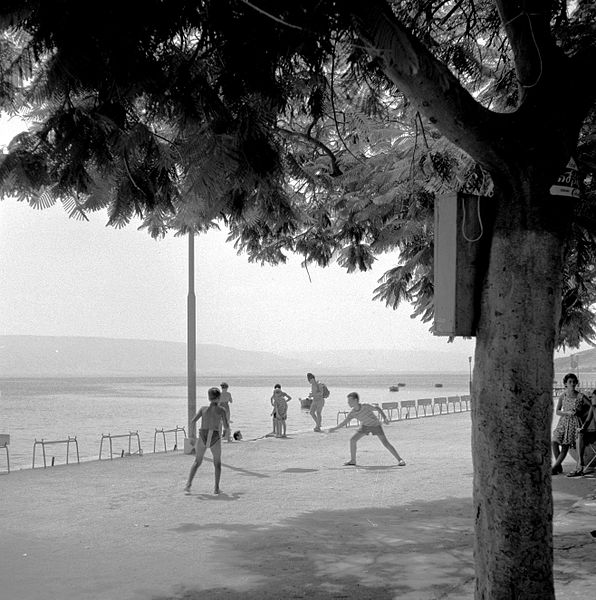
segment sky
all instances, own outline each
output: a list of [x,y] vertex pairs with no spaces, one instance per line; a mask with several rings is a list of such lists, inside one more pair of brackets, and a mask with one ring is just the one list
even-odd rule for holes
[[[0,329],[3,334],[20,335],[93,336],[174,341],[186,341],[188,278],[188,238],[170,235],[158,241],[151,238],[145,230],[138,230],[138,222],[120,230],[106,226],[106,213],[92,214],[88,223],[69,219],[61,205],[38,211],[11,198],[0,201]],[[299,257],[291,256],[288,264],[274,267],[250,263],[245,255],[239,257],[223,231],[214,231],[195,237],[195,278],[198,343],[216,343],[241,349],[280,352],[296,349],[385,348],[448,351],[446,339],[431,335],[429,325],[410,318],[412,308],[406,305],[395,312],[372,298],[379,277],[396,263],[396,256],[382,255],[371,272],[350,274],[337,266],[323,269],[312,266],[306,272]],[[463,340],[465,346],[472,347],[474,342]]]
[[[0,334],[9,335],[92,336],[186,342],[187,333],[188,239],[171,235],[156,241],[135,222],[122,229],[107,227],[107,213],[91,214],[89,222],[70,219],[61,205],[38,211],[11,198],[0,199]],[[396,256],[382,255],[370,272],[349,274],[337,265],[324,269],[310,265],[308,272],[301,266],[301,257],[291,256],[287,264],[274,267],[250,263],[245,255],[239,256],[231,243],[226,243],[226,231],[214,231],[195,237],[195,280],[197,315],[197,343],[215,343],[240,349],[277,352],[306,351],[316,349],[359,349],[438,350],[444,352],[458,346],[460,350],[472,354],[473,340],[457,340],[453,345],[429,332],[429,325],[410,318],[412,307],[405,305],[396,311],[371,298],[380,277],[398,261]],[[0,149],[23,127],[21,121],[0,117]]]
[[[0,200],[0,334],[11,335],[91,336],[185,342],[187,329],[188,238],[171,235],[155,241],[134,222],[122,229],[108,228],[106,212],[91,214],[89,222],[70,219],[61,205],[39,211],[10,198]],[[287,264],[274,267],[251,263],[226,242],[226,231],[214,231],[195,237],[195,278],[197,317],[197,343],[215,343],[240,349],[280,353],[334,349],[385,349],[450,352],[473,355],[474,340],[458,338],[450,345],[446,338],[431,335],[428,324],[411,318],[412,307],[405,304],[395,311],[372,299],[373,292],[384,272],[398,263],[396,254],[381,255],[370,272],[349,274],[337,265],[324,269],[310,265],[308,272],[301,266],[301,257],[291,256]],[[0,120],[0,148],[18,131],[18,123]]]

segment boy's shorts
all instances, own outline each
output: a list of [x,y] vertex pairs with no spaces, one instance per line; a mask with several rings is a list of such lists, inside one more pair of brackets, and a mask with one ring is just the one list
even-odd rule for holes
[[[210,448],[214,446],[221,439],[220,432],[217,430],[199,429],[198,433],[199,435],[199,439],[203,444],[206,447]],[[211,432],[211,439],[209,439],[209,435]]]
[[318,410],[322,410],[324,406],[325,402],[325,399],[320,398],[322,399],[313,399],[311,405],[310,409],[311,411]]
[[381,425],[375,426],[373,426],[361,425],[358,430],[361,433],[366,435],[370,434],[378,436],[384,434],[383,430]]

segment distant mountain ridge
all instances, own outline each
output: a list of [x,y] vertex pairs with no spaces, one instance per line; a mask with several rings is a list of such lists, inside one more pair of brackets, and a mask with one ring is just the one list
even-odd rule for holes
[[318,372],[348,374],[422,372],[468,372],[470,351],[450,347],[444,351],[417,350],[375,349],[355,349],[319,350],[306,352],[296,351],[292,353],[295,358],[309,364],[313,371]]
[[[185,376],[187,372],[187,349],[185,343],[148,340],[121,339],[96,337],[16,336],[0,335],[0,377],[74,377],[97,376]],[[466,351],[421,351],[382,349],[351,349],[306,351],[278,354],[267,352],[241,350],[216,344],[197,344],[197,374],[201,376],[222,375],[289,375],[304,374],[309,371],[319,375],[363,374],[413,372],[467,372],[469,365]]]
[[[182,376],[187,374],[187,348],[185,343],[175,342],[87,337],[15,336],[0,336],[0,377],[68,377],[91,376]],[[266,375],[271,374],[287,374],[308,371],[308,366],[295,359],[279,356],[269,352],[246,351],[213,344],[197,344],[197,372],[203,375],[236,374]]]
[[586,350],[574,353],[572,355],[555,359],[554,364],[555,370],[557,373],[572,372],[596,373],[596,348]]

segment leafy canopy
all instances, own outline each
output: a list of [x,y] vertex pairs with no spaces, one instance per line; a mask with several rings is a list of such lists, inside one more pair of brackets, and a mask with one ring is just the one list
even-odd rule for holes
[[[257,262],[284,262],[289,251],[299,253],[309,262],[325,265],[335,259],[349,271],[370,268],[378,252],[398,251],[401,263],[383,276],[375,297],[393,307],[407,299],[426,322],[432,318],[433,203],[435,195],[449,190],[486,193],[491,186],[490,173],[428,123],[387,76],[379,56],[366,51],[357,26],[358,2],[325,0],[167,0],[80,2],[72,0],[5,1],[0,9],[0,108],[26,118],[30,128],[13,140],[0,160],[0,192],[41,209],[60,201],[72,217],[85,218],[86,213],[106,209],[112,226],[122,227],[138,216],[151,235],[206,229],[224,221],[237,248]],[[498,3],[486,0],[388,2],[394,18],[448,68],[481,105],[499,113],[517,111],[532,82],[521,81]],[[593,336],[594,266],[594,171],[596,164],[594,112],[583,126],[577,153],[584,185],[567,251],[560,343],[574,345]],[[552,2],[549,29],[560,51],[572,56],[594,42],[596,11],[592,1]],[[522,11],[515,19],[530,18]]]

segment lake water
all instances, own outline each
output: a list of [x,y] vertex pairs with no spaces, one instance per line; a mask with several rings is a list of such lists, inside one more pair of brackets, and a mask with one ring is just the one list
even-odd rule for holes
[[[35,440],[54,441],[76,436],[81,460],[98,460],[102,434],[123,435],[137,431],[143,453],[153,452],[156,429],[172,430],[177,427],[187,428],[187,390],[185,377],[128,377],[124,378],[0,378],[0,433],[10,433],[10,453],[11,469],[31,468]],[[347,409],[346,395],[353,390],[359,392],[362,402],[376,403],[432,397],[467,394],[469,387],[469,373],[401,373],[392,375],[370,375],[320,376],[331,391],[323,412],[323,427],[335,425],[338,411]],[[306,410],[301,409],[298,398],[307,396],[311,389],[305,377],[239,377],[226,377],[233,400],[231,407],[232,430],[240,430],[245,440],[254,439],[271,432],[271,410],[270,399],[274,385],[279,382],[293,399],[289,402],[287,426],[288,435],[312,430],[314,423]],[[209,387],[220,384],[223,379],[199,377],[197,381],[197,408],[208,403],[206,391]],[[66,443],[46,446],[47,463],[65,464]],[[113,449],[115,456],[128,451],[128,437],[113,439]],[[174,432],[166,433],[167,448],[172,451],[174,444]],[[39,444],[36,448],[36,468],[44,465]],[[159,434],[156,441],[156,452],[164,451],[163,435]],[[4,451],[0,449],[0,472],[6,468]],[[105,438],[101,458],[109,457],[108,442]],[[389,386],[405,383],[399,392],[389,392]],[[70,444],[70,461],[76,462],[75,446]],[[179,433],[179,445],[181,449],[184,434]],[[135,436],[132,451],[138,449]]]

